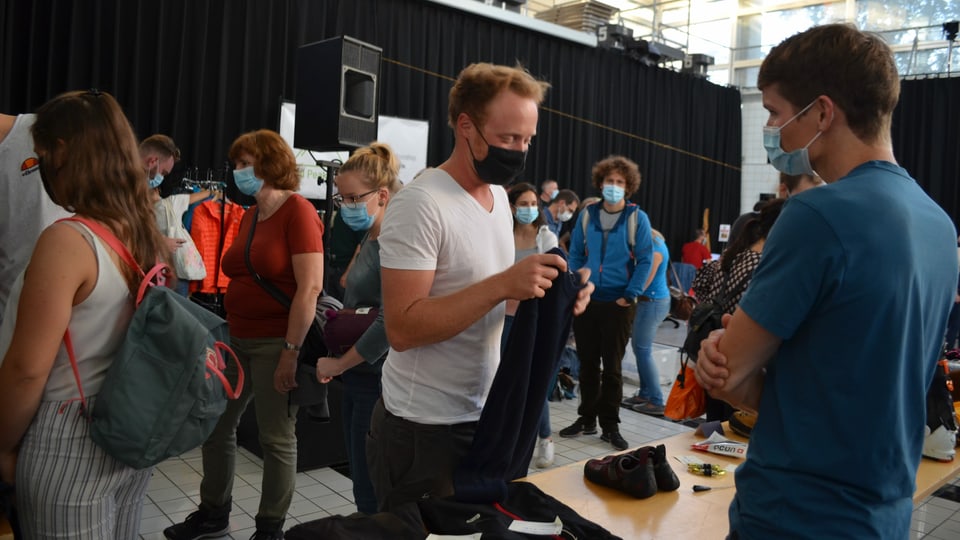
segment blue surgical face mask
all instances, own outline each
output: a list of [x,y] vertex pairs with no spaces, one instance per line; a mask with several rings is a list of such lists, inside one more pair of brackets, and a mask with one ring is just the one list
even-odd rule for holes
[[515,216],[518,222],[522,224],[529,224],[534,222],[537,218],[539,214],[538,208],[535,205],[530,207],[519,207],[516,209]]
[[550,194],[551,201],[555,199],[558,196],[559,190],[555,189],[556,190],[552,190]]
[[814,175],[815,173],[810,162],[808,148],[823,132],[819,130],[816,135],[802,148],[786,153],[781,146],[781,130],[809,109],[817,101],[815,100],[780,126],[763,126],[763,143],[770,163],[779,171],[789,175]]
[[160,186],[164,180],[164,176],[158,173],[154,177],[149,179],[148,182],[150,189],[154,189]]
[[254,176],[254,167],[250,166],[245,168],[233,171],[234,180],[239,191],[244,194],[251,196],[253,196],[260,191],[263,186],[264,181]]
[[366,231],[373,225],[375,218],[368,213],[366,204],[360,204],[356,209],[345,205],[340,208],[340,213],[344,223],[354,231]]
[[603,185],[602,194],[604,201],[610,204],[617,204],[624,199],[625,189],[621,187],[611,184]]

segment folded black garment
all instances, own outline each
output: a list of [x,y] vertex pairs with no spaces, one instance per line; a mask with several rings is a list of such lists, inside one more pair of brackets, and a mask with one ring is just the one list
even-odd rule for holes
[[420,516],[420,512],[416,503],[412,502],[397,507],[391,512],[382,512],[372,515],[332,516],[297,525],[285,532],[285,539],[290,540],[424,540],[428,535]]
[[[512,482],[507,484],[507,496],[502,502],[485,504],[459,502],[451,498],[429,498],[418,501],[421,517],[428,531],[435,534],[464,535],[480,532],[483,540],[529,540],[533,538],[616,540],[621,539],[599,525],[584,518],[575,511],[542,491],[533,484],[525,482]],[[514,520],[553,523],[558,517],[562,523],[562,531],[556,535],[535,536],[509,530],[510,525]]]
[[[535,538],[551,538],[557,540],[622,540],[602,527],[582,517],[572,509],[543,492],[533,484],[522,482],[512,482],[507,485],[507,497],[502,502],[485,504],[459,502],[450,497],[443,498],[431,497],[404,504],[391,511],[367,516],[332,516],[297,525],[285,533],[286,540],[424,540],[429,534],[448,535],[465,535],[481,533],[482,540],[531,540]],[[508,530],[513,521],[553,523],[559,517],[563,529],[556,535],[534,535]]]

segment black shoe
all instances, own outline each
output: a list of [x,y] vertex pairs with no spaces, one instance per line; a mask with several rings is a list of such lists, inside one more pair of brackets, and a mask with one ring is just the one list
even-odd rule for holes
[[644,499],[652,496],[658,491],[649,452],[638,456],[633,453],[627,453],[618,455],[607,456],[600,459],[592,459],[587,461],[584,468],[584,474],[586,479],[594,483],[622,491],[639,499]]
[[196,540],[206,538],[217,538],[225,535],[230,532],[229,517],[229,506],[225,513],[221,512],[213,513],[202,508],[188,515],[184,522],[166,528],[163,533],[168,540]]
[[581,417],[580,417],[571,425],[559,431],[559,435],[566,438],[575,437],[581,434],[589,435],[597,433],[596,421],[588,421]]
[[653,448],[647,447],[652,463],[657,486],[660,491],[673,491],[678,489],[680,485],[679,479],[668,462],[665,450],[665,446],[661,444]]
[[627,442],[621,435],[619,431],[610,431],[608,432],[604,432],[601,436],[601,440],[606,442],[610,442],[615,449],[620,450],[626,450],[629,446]]

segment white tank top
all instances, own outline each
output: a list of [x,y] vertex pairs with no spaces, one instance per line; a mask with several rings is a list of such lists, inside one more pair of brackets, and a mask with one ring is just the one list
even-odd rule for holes
[[[98,393],[106,374],[123,339],[134,311],[134,301],[119,270],[110,257],[108,248],[82,224],[69,222],[80,231],[94,250],[98,266],[97,280],[93,290],[85,300],[73,308],[68,328],[70,332],[85,396],[90,397]],[[80,397],[66,348],[61,344],[44,390],[42,401],[62,401]],[[13,337],[16,315],[24,279],[22,271],[14,282],[4,315],[4,323],[0,329],[0,363],[4,357]]]

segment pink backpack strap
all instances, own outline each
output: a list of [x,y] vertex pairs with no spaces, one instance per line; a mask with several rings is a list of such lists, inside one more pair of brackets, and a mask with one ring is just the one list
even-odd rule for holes
[[126,263],[143,278],[145,274],[135,259],[123,243],[108,229],[102,225],[94,221],[82,217],[75,216],[66,218],[57,221],[74,221],[82,224],[86,226],[113,249],[121,258]]
[[[66,221],[73,221],[83,224],[114,250],[126,264],[136,271],[142,278],[135,303],[138,307],[148,287],[155,284],[162,285],[166,282],[163,272],[166,268],[165,264],[159,263],[146,273],[141,268],[127,248],[109,229],[94,221],[78,216],[59,219],[57,222]],[[71,364],[80,395],[80,399],[82,406],[82,413],[86,415],[87,405],[80,378],[78,367],[69,330],[68,328],[64,335],[64,342]]]

